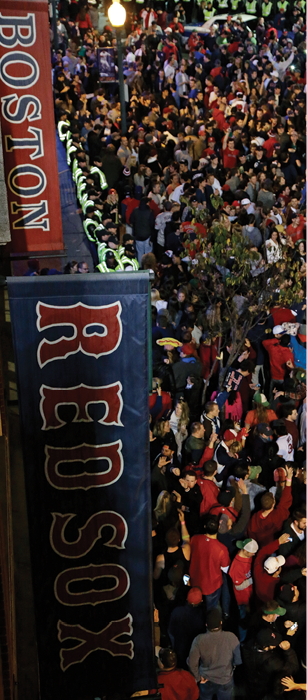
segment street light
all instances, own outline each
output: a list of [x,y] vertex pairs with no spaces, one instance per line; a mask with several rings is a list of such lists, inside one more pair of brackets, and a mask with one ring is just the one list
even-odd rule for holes
[[121,36],[120,28],[124,25],[126,18],[126,9],[121,5],[119,0],[114,0],[108,11],[108,16],[110,21],[116,32],[118,59],[119,94],[121,109],[121,129],[122,135],[125,135],[127,130],[126,123],[125,91],[124,86],[123,61],[122,53]]
[[113,0],[113,4],[109,7],[108,12],[109,19],[113,27],[121,27],[124,25],[126,18],[126,11],[124,7],[120,4],[120,0]]

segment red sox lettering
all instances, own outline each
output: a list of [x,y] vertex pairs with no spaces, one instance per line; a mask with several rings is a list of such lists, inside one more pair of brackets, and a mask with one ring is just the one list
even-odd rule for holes
[[74,405],[76,409],[75,415],[72,422],[93,422],[89,410],[92,404],[103,404],[104,413],[98,422],[105,425],[122,425],[121,420],[121,414],[123,405],[121,393],[122,391],[122,386],[120,382],[104,386],[97,387],[93,387],[83,384],[73,387],[68,388],[52,387],[41,385],[40,392],[42,398],[40,404],[40,411],[43,421],[42,430],[56,429],[66,424],[61,418],[59,414],[59,409],[61,406]]
[[[37,347],[37,362],[41,369],[49,363],[60,359],[69,362],[71,356],[79,352],[96,359],[116,351],[122,339],[121,306],[120,302],[102,306],[88,306],[80,302],[71,306],[52,306],[39,301],[36,306],[37,328],[44,336]],[[120,479],[124,468],[121,439],[103,444],[77,443],[71,447],[45,445],[45,476],[52,488],[62,492],[106,488]],[[123,405],[121,381],[101,386],[92,386],[82,383],[68,387],[53,387],[42,384],[40,388],[40,411],[42,419],[42,430],[51,432],[64,426],[75,435],[79,423],[90,423],[94,421],[91,407],[95,406],[96,421],[105,426],[123,426],[121,419]],[[62,560],[81,559],[93,549],[97,541],[101,540],[103,546],[123,550],[128,534],[128,524],[121,514],[109,509],[93,513],[84,521],[83,513],[52,513],[52,523],[49,536],[51,548]],[[62,606],[76,609],[76,616],[79,606],[94,606],[109,604],[124,597],[130,586],[129,572],[117,563],[86,564],[62,569],[54,581],[54,596]],[[132,615],[128,613],[121,620],[113,620],[97,633],[77,624],[68,626],[63,620],[58,620],[58,638],[60,642],[73,639],[73,647],[60,649],[60,665],[63,672],[72,665],[81,663],[91,653],[98,650],[106,651],[112,655],[134,658],[133,641],[118,641],[122,635],[132,636]],[[62,407],[73,405],[75,411],[69,425],[62,415]],[[59,331],[59,338],[55,340],[47,339],[51,328]],[[98,590],[88,584],[100,579],[102,583]],[[78,593],[74,590],[73,582],[79,582]],[[76,534],[72,538],[73,526]],[[65,535],[69,527],[69,538]]]
[[[102,356],[114,352],[120,344],[122,336],[122,326],[120,318],[122,308],[120,302],[104,306],[90,307],[80,302],[71,306],[51,306],[38,301],[37,308],[37,329],[41,331],[57,327],[73,327],[73,337],[61,336],[58,340],[50,341],[46,339],[42,340],[38,347],[37,354],[38,363],[41,368],[56,359],[64,359],[80,351],[86,355],[93,356],[97,359]],[[91,326],[100,327],[102,332],[90,331]]]
[[[4,1],[0,15],[0,74],[1,120],[4,161],[8,191],[10,221],[15,251],[20,250],[42,250],[62,248],[59,189],[56,177],[57,167],[54,130],[49,120],[53,118],[51,77],[48,62],[42,60],[44,37],[48,36],[48,16],[47,7],[40,6],[37,12],[26,12],[26,1],[19,15],[14,6],[14,11],[11,15],[4,9],[9,4]],[[48,240],[42,235],[42,231],[48,232]],[[27,236],[16,235],[23,231]],[[49,79],[49,91],[45,86]]]

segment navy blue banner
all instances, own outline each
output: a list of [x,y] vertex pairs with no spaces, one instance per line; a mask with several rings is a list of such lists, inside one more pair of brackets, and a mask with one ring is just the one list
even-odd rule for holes
[[107,275],[81,275],[49,278],[11,278],[8,282],[21,415],[40,674],[41,700],[75,700],[109,696],[117,691],[124,698],[139,690],[156,688],[153,658],[152,629],[150,491],[148,401],[148,341],[147,336],[149,275],[140,273],[119,273]]

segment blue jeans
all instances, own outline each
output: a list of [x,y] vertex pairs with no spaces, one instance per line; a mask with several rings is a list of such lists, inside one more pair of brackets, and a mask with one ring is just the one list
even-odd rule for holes
[[143,255],[147,254],[152,252],[152,244],[149,238],[144,241],[135,241],[136,245],[138,261],[141,266],[141,262]]
[[223,685],[218,684],[211,681],[208,681],[199,685],[199,700],[211,700],[216,692],[217,700],[232,700],[233,680],[231,679],[227,684]]
[[[247,633],[246,616],[247,618],[246,605],[242,604],[238,606],[240,619],[239,628],[239,639],[240,643],[244,642]],[[245,625],[244,623],[245,620]]]
[[217,607],[221,594],[222,586],[219,588],[211,594],[209,595],[205,595],[203,596],[205,600],[206,604],[206,608],[207,612],[212,609]]
[[223,580],[221,597],[222,601],[222,612],[225,614],[229,615],[230,605],[230,601],[231,601],[229,588],[228,581],[228,576],[223,571],[222,574]]

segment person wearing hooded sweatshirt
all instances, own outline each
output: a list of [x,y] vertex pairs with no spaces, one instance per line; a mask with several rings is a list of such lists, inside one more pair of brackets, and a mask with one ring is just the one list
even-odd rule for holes
[[264,694],[273,690],[274,681],[277,673],[283,673],[285,676],[295,674],[298,670],[299,666],[297,657],[295,652],[291,647],[290,642],[283,640],[281,635],[268,629],[261,629],[255,638],[250,640],[242,649],[243,664],[246,671],[245,677],[247,684],[248,698],[251,700],[258,700],[264,697]]
[[259,548],[257,542],[249,538],[245,539],[236,541],[236,545],[239,550],[232,562],[229,573],[229,575],[232,580],[234,593],[238,607],[240,619],[239,628],[239,637],[241,644],[246,636],[250,600],[253,593],[253,581],[251,569],[251,560],[255,555]]
[[278,556],[274,553],[278,551],[279,546],[288,541],[290,536],[287,534],[282,534],[279,539],[269,543],[260,549],[256,557],[254,565],[254,582],[256,598],[260,601],[265,602],[269,599],[273,600],[275,597],[275,591],[280,581],[281,568],[285,563],[285,558],[281,555]]
[[192,374],[196,378],[201,378],[202,366],[199,360],[194,355],[192,345],[185,343],[180,349],[180,361],[172,365],[176,388],[176,394],[179,398],[183,394],[187,383],[187,378]]
[[293,470],[292,468],[287,468],[286,484],[284,488],[278,505],[275,508],[275,499],[272,493],[268,492],[264,493],[261,499],[262,510],[255,513],[250,520],[247,530],[248,537],[256,540],[261,548],[274,540],[274,536],[282,527],[284,522],[289,516],[289,509],[292,503],[292,496],[291,489]]
[[196,682],[192,675],[187,671],[183,669],[177,668],[177,657],[175,651],[167,648],[163,649],[161,648],[159,652],[158,662],[159,670],[157,677],[162,700],[197,700],[199,693]]
[[262,344],[268,353],[270,362],[271,373],[270,396],[273,397],[273,389],[276,387],[281,387],[284,380],[287,367],[291,369],[294,367],[294,356],[290,345],[292,336],[285,334],[279,339],[274,337],[262,341]]
[[153,212],[148,205],[148,198],[142,197],[139,207],[133,210],[130,216],[130,224],[133,229],[133,233],[137,249],[138,261],[141,265],[142,256],[152,251],[152,241],[155,231],[155,217]]

